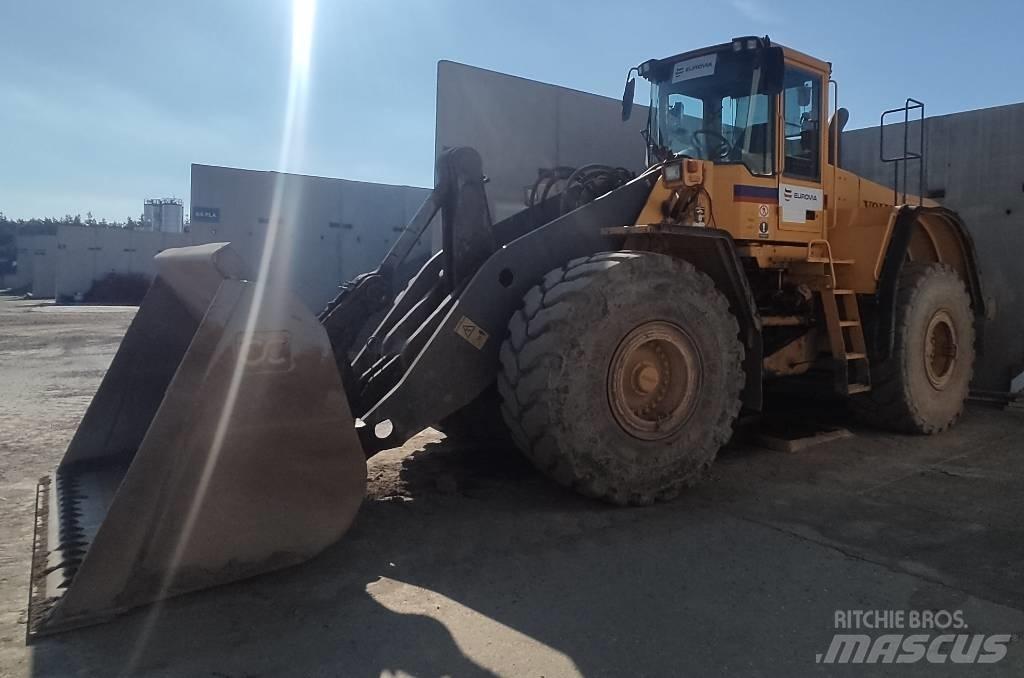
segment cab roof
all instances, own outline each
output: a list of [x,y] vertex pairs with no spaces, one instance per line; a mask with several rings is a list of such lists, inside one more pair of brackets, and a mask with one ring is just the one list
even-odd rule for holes
[[[812,56],[781,44],[771,42],[769,37],[757,38],[770,46],[781,47],[786,61],[799,64],[821,72],[827,75],[831,74],[831,63],[816,58]],[[754,36],[735,37],[733,41],[700,48],[657,60],[662,63],[672,63],[684,59],[721,51],[731,49],[734,41],[740,39],[746,39]]]

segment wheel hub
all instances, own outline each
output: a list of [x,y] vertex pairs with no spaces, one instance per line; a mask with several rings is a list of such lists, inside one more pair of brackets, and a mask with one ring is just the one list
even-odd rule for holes
[[645,395],[649,394],[656,390],[660,382],[661,378],[660,372],[656,366],[646,362],[637,364],[633,371],[633,376],[632,385],[636,392]]
[[949,312],[942,309],[935,313],[929,323],[925,333],[925,342],[924,359],[926,375],[929,381],[935,389],[942,390],[950,381],[955,371],[958,353],[958,345],[955,325]]
[[617,423],[629,434],[644,440],[657,440],[669,437],[678,431],[692,415],[700,389],[703,374],[699,351],[690,336],[680,326],[664,321],[651,321],[635,328],[621,341],[614,354],[609,369],[607,384],[609,403]]

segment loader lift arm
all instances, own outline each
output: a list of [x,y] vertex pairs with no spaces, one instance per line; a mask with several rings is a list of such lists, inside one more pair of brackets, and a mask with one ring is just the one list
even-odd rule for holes
[[[611,245],[612,240],[600,234],[601,225],[631,223],[642,207],[654,179],[590,202],[594,196],[620,187],[631,175],[607,167],[600,181],[588,180],[587,190],[552,195],[495,224],[488,209],[481,158],[473,148],[459,147],[443,151],[436,164],[436,187],[377,269],[346,284],[320,315],[334,351],[353,415],[367,424],[358,429],[366,456],[394,447],[469,403],[496,379],[497,351],[509,318],[521,301],[522,294],[558,261],[594,253]],[[425,263],[400,293],[394,294],[395,272],[440,212],[442,248]],[[387,308],[387,313],[370,333],[365,326],[369,318]],[[390,424],[388,435],[377,436],[374,429],[383,422]],[[438,398],[439,384],[445,384],[445,392]],[[356,339],[369,335],[361,347]]]
[[[492,226],[495,233],[523,233],[485,259],[469,278],[456,279],[455,289],[428,305],[406,327],[401,318],[387,331],[407,337],[401,346],[382,343],[398,352],[383,355],[360,379],[361,391],[354,410],[366,425],[357,430],[367,456],[400,445],[415,434],[469,404],[495,380],[498,368],[498,352],[509,320],[527,290],[552,269],[569,260],[614,248],[617,239],[601,232],[602,226],[632,224],[642,209],[659,174],[653,170],[547,223],[551,205],[539,205]],[[426,287],[420,276],[434,276],[438,253],[411,282],[408,292],[417,286]],[[400,297],[393,311],[413,305]],[[355,362],[355,368],[367,366],[362,354]],[[416,315],[413,306],[405,318]],[[377,332],[388,325],[387,318]]]
[[[472,148],[455,148],[444,151],[437,161],[435,187],[375,270],[360,275],[341,285],[338,295],[317,315],[328,335],[347,393],[357,392],[356,380],[348,356],[369,318],[390,307],[395,300],[396,271],[423,236],[440,211],[442,218],[442,247],[445,270],[453,272],[442,281],[450,293],[469,272],[494,251],[491,221],[483,186],[485,182],[480,157]],[[379,352],[380,331],[370,334],[367,344],[372,352]]]

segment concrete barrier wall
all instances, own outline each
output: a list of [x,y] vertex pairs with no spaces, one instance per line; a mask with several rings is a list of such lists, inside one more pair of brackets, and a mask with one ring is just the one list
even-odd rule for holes
[[56,238],[56,258],[54,270],[54,296],[59,300],[71,300],[79,293],[84,294],[92,287],[93,283],[109,274],[140,274],[152,279],[156,272],[153,257],[164,249],[193,244],[192,238],[187,234],[76,226],[59,226]]
[[[982,281],[990,318],[985,327],[983,351],[977,364],[974,387],[983,390],[1004,391],[1014,377],[1024,371],[1024,269],[1020,262],[1024,246],[1024,103],[927,118],[925,122],[925,193],[960,214],[973,238],[980,263]],[[876,127],[849,131],[843,134],[842,164],[845,168],[885,185],[894,185],[893,165],[882,163],[879,157],[880,129]],[[887,125],[885,130],[886,154],[902,152],[902,125]],[[908,164],[908,190],[918,192],[918,163]],[[917,149],[920,127],[913,123],[908,130],[913,150]]]
[[56,250],[56,235],[37,235],[28,238],[29,242],[28,247],[31,258],[31,294],[37,298],[53,298],[55,290]]
[[[16,236],[15,244],[17,260],[17,270],[15,274],[4,277],[3,286],[15,289],[23,289],[35,295],[49,291],[50,286],[45,279],[45,274],[50,268],[49,258],[53,253],[53,235],[27,235],[25,236]],[[42,275],[37,282],[34,275],[35,264],[38,257]]]
[[3,286],[7,288],[15,289],[30,288],[32,281],[32,251],[31,240],[32,236],[16,236],[15,242],[17,267],[15,273],[4,277]]
[[447,61],[438,63],[436,114],[435,156],[449,146],[472,146],[481,153],[485,173],[490,180],[487,186],[493,216],[497,221],[524,208],[525,189],[535,183],[538,169],[599,163],[625,167],[636,172],[644,169],[645,151],[641,133],[647,118],[647,106],[634,106],[631,119],[625,124],[621,119],[621,100],[601,96]]

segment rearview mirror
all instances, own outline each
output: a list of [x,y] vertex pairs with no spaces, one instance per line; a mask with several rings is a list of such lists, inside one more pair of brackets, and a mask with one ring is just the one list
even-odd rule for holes
[[624,122],[629,120],[633,104],[635,91],[635,78],[629,78],[626,83],[622,99],[622,121]]
[[798,93],[798,106],[802,108],[809,106],[811,103],[811,88],[805,85],[799,88]]

